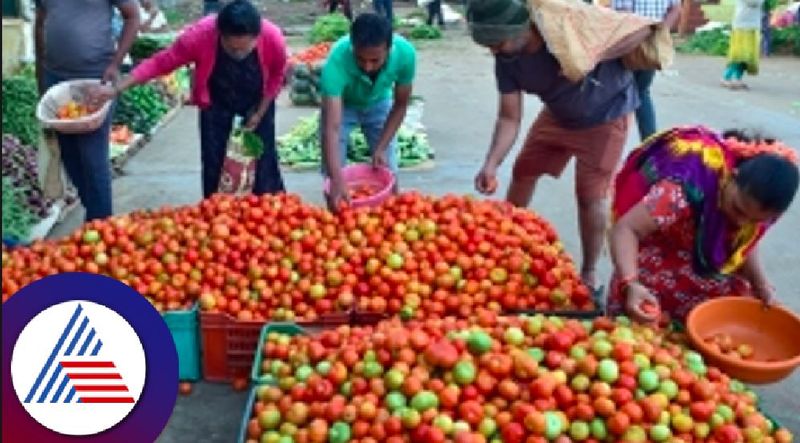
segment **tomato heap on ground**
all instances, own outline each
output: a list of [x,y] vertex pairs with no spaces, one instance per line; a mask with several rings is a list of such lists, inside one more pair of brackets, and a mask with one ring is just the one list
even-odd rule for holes
[[378,208],[346,210],[337,215],[307,204],[294,195],[233,197],[219,194],[194,206],[136,212],[86,224],[71,236],[55,242],[38,242],[29,247],[2,251],[3,300],[31,281],[58,272],[82,271],[109,275],[135,288],[161,310],[185,309],[197,300],[204,311],[226,312],[242,320],[315,320],[322,314],[354,308],[412,318],[433,318],[448,315],[469,316],[486,309],[495,312],[530,309],[557,310],[594,308],[588,289],[580,283],[574,266],[560,244],[553,228],[536,214],[498,202],[477,201],[464,197],[433,198],[411,193],[393,197]]
[[344,326],[312,336],[269,335],[264,346],[262,373],[247,431],[248,442],[342,443],[347,442],[522,442],[571,441],[680,442],[707,441],[720,443],[751,442],[791,442],[791,435],[787,429],[778,429],[757,410],[755,394],[712,367],[707,367],[698,354],[668,339],[666,333],[602,317],[589,323],[544,316],[499,318],[487,313],[474,320],[449,318],[404,322],[394,318],[372,327]]

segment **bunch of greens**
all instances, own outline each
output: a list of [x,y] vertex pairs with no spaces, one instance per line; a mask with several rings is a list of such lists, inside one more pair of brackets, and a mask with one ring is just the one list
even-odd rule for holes
[[39,99],[37,83],[34,75],[18,74],[2,79],[2,119],[3,133],[14,135],[24,144],[34,146],[38,144],[40,127],[35,114]]
[[124,91],[119,98],[116,107],[113,119],[115,124],[126,124],[136,133],[145,134],[149,134],[169,110],[168,106],[159,92],[156,87],[150,84],[144,84]]
[[730,27],[723,27],[707,31],[697,32],[682,44],[678,45],[676,49],[680,52],[711,55],[723,56],[727,54],[730,37]]
[[422,40],[431,40],[438,39],[442,38],[442,34],[439,28],[430,25],[424,24],[420,24],[411,29],[409,36],[413,39]]
[[314,44],[327,41],[330,42],[335,41],[343,36],[348,34],[350,29],[350,22],[344,15],[337,13],[322,16],[317,19],[311,28],[309,38],[310,42]]

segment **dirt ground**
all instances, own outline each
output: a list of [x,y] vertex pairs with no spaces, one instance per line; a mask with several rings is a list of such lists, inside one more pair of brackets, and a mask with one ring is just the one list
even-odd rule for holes
[[[446,193],[473,194],[472,180],[485,155],[496,110],[496,96],[490,56],[467,38],[463,29],[447,30],[446,40],[422,44],[415,92],[426,98],[424,122],[431,142],[437,151],[436,167],[429,171],[400,173],[401,187],[438,195]],[[702,123],[716,128],[745,127],[760,129],[794,146],[800,145],[800,58],[764,59],[761,76],[750,79],[751,91],[735,92],[722,89],[717,85],[725,61],[718,58],[679,56],[673,67],[657,76],[653,90],[660,126]],[[196,109],[186,108],[152,140],[150,144],[126,165],[125,174],[114,182],[115,211],[119,214],[140,208],[196,203],[200,198],[199,140]],[[246,394],[233,392],[229,385],[198,383],[192,396],[179,398],[173,416],[158,442],[235,442]],[[782,302],[800,312],[800,254],[796,240],[800,222],[800,203],[796,202],[762,243],[761,251],[765,265]],[[538,190],[532,207],[554,223],[569,250],[574,254],[579,251],[572,191],[572,170],[559,180],[545,180]],[[800,431],[800,372],[778,384],[761,389],[765,408],[782,423],[795,431]],[[289,190],[312,202],[321,203],[321,179],[317,173],[287,173],[284,177]],[[299,117],[308,115],[315,110],[290,107],[282,96],[277,115],[278,134],[288,131]],[[55,237],[69,233],[80,224],[82,213],[77,211],[53,233]],[[525,102],[525,125],[529,124],[541,107],[534,97]],[[501,187],[508,182],[511,160],[501,168]],[[280,5],[293,14],[306,14],[294,2]],[[632,148],[639,137],[631,131],[627,148]],[[608,261],[604,260],[601,272],[605,278],[609,273]]]

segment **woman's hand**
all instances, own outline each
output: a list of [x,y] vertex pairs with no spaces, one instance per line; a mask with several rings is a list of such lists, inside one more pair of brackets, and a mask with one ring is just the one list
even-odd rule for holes
[[629,284],[625,290],[626,294],[625,310],[630,317],[635,321],[642,323],[653,323],[658,321],[660,317],[660,305],[658,299],[650,293],[648,289],[640,283],[634,282]]
[[771,306],[775,304],[775,292],[774,288],[769,284],[765,282],[760,284],[752,284],[752,294],[763,302],[765,306]]
[[252,114],[247,120],[244,126],[245,129],[251,131],[255,131],[259,125],[264,116],[266,111],[258,110]]

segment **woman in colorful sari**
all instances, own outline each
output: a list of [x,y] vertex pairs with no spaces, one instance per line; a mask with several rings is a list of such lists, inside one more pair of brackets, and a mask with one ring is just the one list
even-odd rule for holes
[[759,150],[757,145],[728,140],[703,127],[674,128],[654,137],[631,153],[617,177],[612,211],[616,220],[611,233],[611,252],[615,270],[608,302],[609,313],[625,313],[638,322],[658,321],[659,313],[682,320],[695,305],[709,298],[730,295],[752,295],[770,303],[774,295],[759,261],[756,246],[766,231],[790,205],[798,188],[799,173],[796,163],[776,149]]

